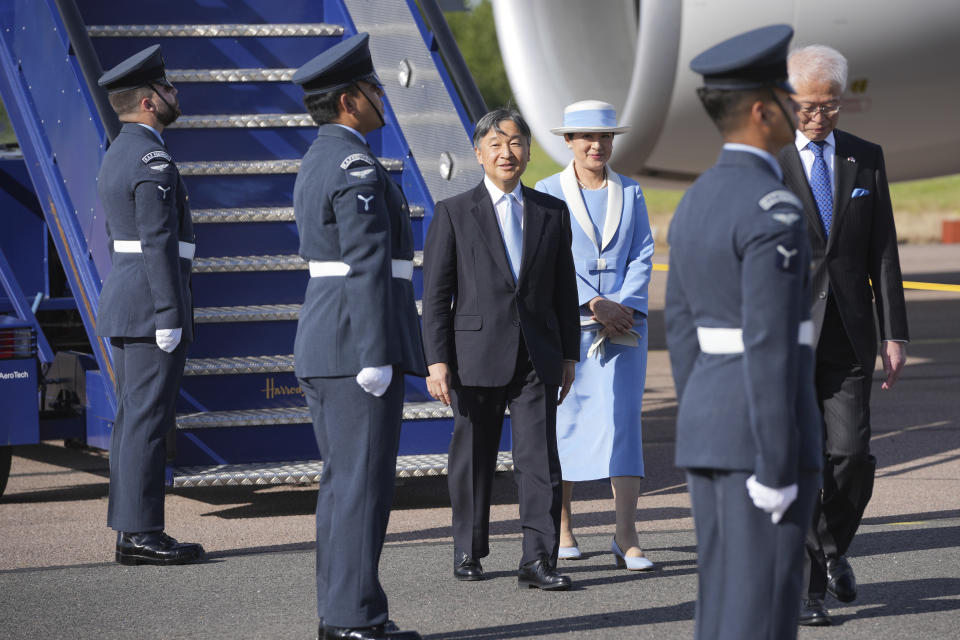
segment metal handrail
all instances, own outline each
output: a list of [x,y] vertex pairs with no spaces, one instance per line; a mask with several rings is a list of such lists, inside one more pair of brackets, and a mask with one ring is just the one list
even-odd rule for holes
[[419,0],[422,12],[428,27],[432,32],[441,55],[446,63],[447,69],[451,79],[456,87],[469,117],[475,123],[486,113],[488,109],[476,83],[472,76],[446,20],[436,0]]
[[74,0],[55,0],[62,21],[65,27],[67,35],[100,119],[110,141],[114,140],[120,129],[120,123],[107,98],[106,92],[98,86],[98,81],[103,72],[98,56],[95,51],[84,21]]

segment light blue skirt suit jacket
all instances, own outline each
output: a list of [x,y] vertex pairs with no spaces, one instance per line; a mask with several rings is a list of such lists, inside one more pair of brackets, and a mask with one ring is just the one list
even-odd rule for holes
[[[642,191],[637,182],[608,170],[606,212],[590,212],[582,195],[571,162],[564,170],[537,183],[536,189],[564,200],[576,224],[572,225],[572,250],[575,262],[582,325],[580,358],[571,392],[558,408],[557,432],[563,479],[567,481],[582,481],[618,476],[644,476],[641,434],[641,411],[646,369],[648,338],[647,333],[648,289],[651,273],[654,244]],[[636,347],[605,342],[602,356],[587,356],[600,327],[592,318],[587,304],[596,296],[601,296],[634,309],[634,330],[641,336]]]

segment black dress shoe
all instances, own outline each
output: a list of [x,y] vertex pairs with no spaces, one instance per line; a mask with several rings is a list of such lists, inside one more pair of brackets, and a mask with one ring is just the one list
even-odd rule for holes
[[164,565],[187,564],[202,561],[205,555],[202,545],[191,543],[180,543],[160,530],[152,532],[136,533],[119,532],[117,538],[115,560],[124,565]]
[[462,552],[455,555],[453,573],[456,579],[463,581],[478,581],[484,579],[483,570],[480,561]]
[[401,631],[389,620],[388,623],[369,627],[355,628],[337,627],[320,625],[318,636],[318,640],[422,640],[420,634],[414,631]]
[[518,583],[519,587],[527,586],[527,588],[539,588],[545,590],[568,590],[571,586],[571,581],[569,577],[558,574],[553,566],[544,557],[537,560],[521,565],[518,572]]
[[822,599],[810,599],[802,601],[798,622],[801,626],[828,626],[832,624],[832,620],[826,608]]
[[852,568],[844,555],[836,557],[829,557],[826,562],[827,582],[827,592],[841,602],[847,603],[855,600],[857,595],[857,587],[855,577]]

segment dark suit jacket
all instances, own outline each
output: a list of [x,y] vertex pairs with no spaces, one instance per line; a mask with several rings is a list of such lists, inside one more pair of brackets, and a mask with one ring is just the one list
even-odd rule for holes
[[524,186],[523,256],[518,281],[514,282],[493,204],[483,182],[474,189],[437,203],[424,247],[423,335],[427,364],[447,362],[459,383],[468,386],[506,386],[515,370],[521,332],[536,373],[544,384],[560,385],[564,359],[578,361],[580,332],[576,279],[570,245],[571,233],[569,213],[563,201]]
[[[778,156],[784,171],[786,185],[803,201],[812,252],[812,318],[815,324],[815,339],[820,336],[828,294],[833,293],[848,337],[861,365],[872,370],[878,343],[873,316],[872,303],[876,306],[881,339],[908,340],[908,331],[894,220],[881,147],[845,132],[835,130],[836,153],[835,164],[835,199],[831,233],[827,239],[795,144],[787,145]],[[865,194],[851,197],[856,190],[864,190]]]

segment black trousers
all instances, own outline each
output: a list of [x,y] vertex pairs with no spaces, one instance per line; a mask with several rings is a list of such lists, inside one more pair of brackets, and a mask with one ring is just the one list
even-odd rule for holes
[[556,435],[556,405],[558,386],[541,383],[521,341],[514,376],[508,385],[501,387],[454,386],[452,397],[455,421],[448,461],[448,483],[451,502],[455,553],[465,553],[479,559],[489,555],[489,519],[492,485],[506,407],[510,408],[513,444],[514,477],[518,487],[520,520],[523,536],[521,565],[544,557],[555,565],[559,543],[559,526],[562,494],[561,474]]
[[778,524],[773,525],[769,514],[754,506],[744,483],[752,472],[709,469],[688,469],[687,474],[697,541],[698,586],[695,629],[695,640],[789,640],[796,637],[799,609],[797,604],[802,590],[803,543],[820,480],[817,473],[801,473],[798,482],[798,496]]
[[844,328],[832,293],[828,298],[820,340],[817,348],[815,383],[824,424],[824,449],[823,486],[821,494],[815,505],[812,522],[806,541],[807,556],[804,568],[808,598],[823,598],[826,591],[826,559],[846,554],[860,523],[865,509],[872,495],[876,462],[869,449],[871,433],[869,408],[874,362],[860,364]]
[[397,454],[402,415],[404,380],[403,373],[394,367],[393,379],[385,394],[379,398],[365,392],[352,377],[299,379],[311,412],[317,444],[324,464],[319,484],[316,515],[316,573],[318,617],[330,625],[342,627],[363,627],[381,624],[387,621],[387,598],[379,580],[378,567],[394,493]]
[[118,531],[129,532],[160,531],[164,529],[165,468],[168,433],[175,429],[175,407],[189,344],[181,342],[171,354],[160,350],[153,338],[111,338],[117,385],[117,413],[112,432],[109,461],[110,483],[107,520],[110,527]]

